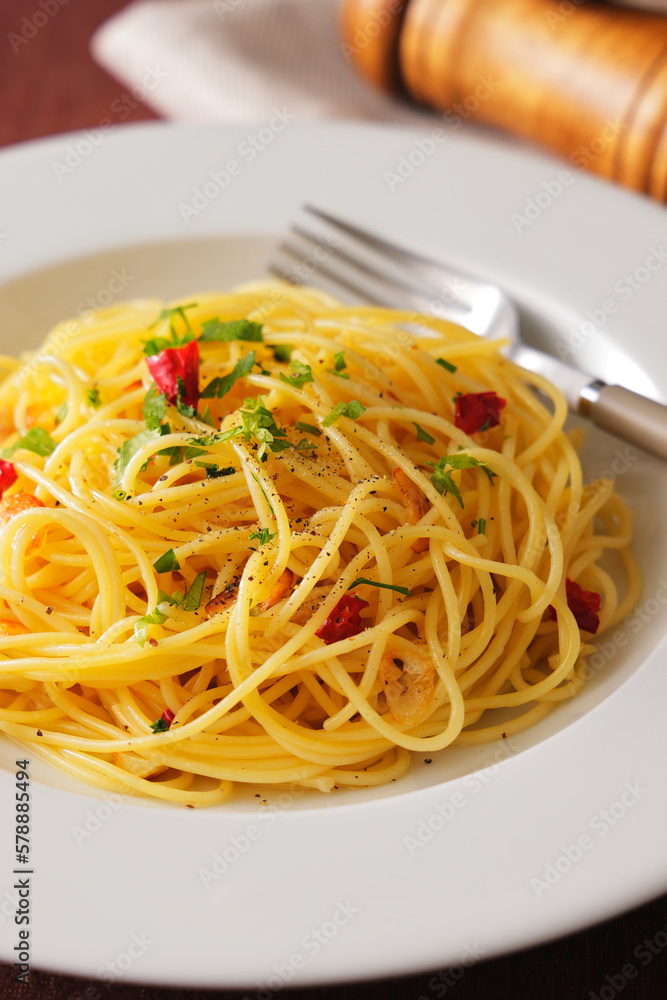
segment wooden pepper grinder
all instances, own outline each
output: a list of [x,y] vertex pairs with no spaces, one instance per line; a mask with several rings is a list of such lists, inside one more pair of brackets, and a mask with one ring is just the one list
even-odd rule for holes
[[341,16],[344,52],[367,78],[381,87],[444,110],[451,110],[543,144],[564,156],[576,167],[585,168],[663,201],[667,200],[667,16],[613,6],[594,0],[342,0]]

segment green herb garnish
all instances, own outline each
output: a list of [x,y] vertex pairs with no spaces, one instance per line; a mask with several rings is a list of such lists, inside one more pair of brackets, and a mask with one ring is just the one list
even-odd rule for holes
[[25,449],[33,452],[41,456],[47,456],[51,454],[56,447],[56,443],[44,428],[37,426],[32,428],[20,439],[8,448],[4,449],[1,454],[2,459],[11,458],[16,450],[21,449]]
[[243,378],[249,374],[256,361],[255,352],[251,351],[237,362],[231,373],[223,377],[213,379],[200,393],[201,398],[222,398],[233,386],[239,379]]
[[274,357],[277,361],[286,363],[290,361],[293,349],[292,346],[285,344],[281,344],[277,345],[272,345],[272,350]]
[[242,427],[235,429],[235,433],[241,433],[247,443],[253,436],[260,445],[257,454],[257,458],[262,461],[267,461],[268,451],[279,452],[291,446],[290,442],[286,438],[285,431],[276,424],[272,411],[266,408],[262,402],[263,396],[257,399],[249,399],[245,401],[246,408],[239,411],[242,419]]
[[339,402],[322,421],[323,426],[328,427],[332,425],[342,416],[355,420],[367,409],[355,399],[349,402]]
[[157,573],[163,573],[181,569],[172,547],[165,552],[154,562],[153,567]]
[[278,535],[278,532],[271,533],[268,528],[262,528],[261,530],[252,532],[249,536],[249,540],[258,540],[260,546],[267,544]]
[[160,428],[162,420],[166,417],[166,409],[167,403],[166,394],[159,392],[155,383],[153,383],[146,394],[143,406],[143,416],[148,430],[156,430]]
[[229,342],[237,340],[255,342],[263,342],[262,324],[245,319],[241,319],[222,322],[215,318],[203,323],[199,340],[203,342]]
[[435,438],[428,433],[418,424],[414,422],[417,432],[417,436],[419,440],[431,445],[435,444]]
[[99,389],[96,387],[90,387],[86,392],[86,401],[88,405],[96,409],[101,406],[101,399]]
[[436,363],[438,364],[449,372],[453,373],[457,371],[457,366],[454,365],[442,358],[437,358]]
[[326,369],[330,373],[349,380],[350,376],[344,372],[347,367],[344,356],[344,351],[340,351],[334,355],[334,369]]
[[215,464],[202,461],[196,461],[194,465],[205,470],[206,474],[206,479],[212,479],[230,475],[235,473],[236,471],[234,467],[228,467],[220,468]]
[[[149,442],[158,439],[161,435],[159,430],[155,428],[148,428],[130,438],[121,445],[117,452],[118,457],[115,463],[115,471],[114,490],[118,490],[121,485],[123,476],[132,458]],[[146,468],[147,462],[141,469]]]
[[134,635],[137,641],[142,648],[145,644],[147,637],[147,626],[153,624],[161,624],[166,620],[166,616],[156,608],[154,611],[139,619],[134,626]]
[[408,588],[384,583],[368,579],[363,577],[359,577],[354,580],[347,589],[350,590],[359,585],[367,585],[374,586],[379,588],[392,590],[409,597],[411,596],[411,592]]
[[301,421],[297,421],[294,426],[297,429],[316,436],[321,436],[321,431],[318,427]]
[[[170,326],[171,339],[160,337],[152,338],[144,342],[144,355],[151,356],[157,354],[166,349],[182,346],[194,339],[195,335],[190,325],[189,320],[185,313],[186,310],[196,307],[198,303],[193,302],[186,305],[163,309],[158,318],[147,329],[152,329],[161,322],[168,319]],[[185,332],[178,335],[174,324],[178,316],[185,327]]]
[[201,603],[206,576],[206,571],[202,571],[194,580],[191,586],[185,595],[183,606],[185,611],[194,611],[198,609]]
[[433,467],[434,471],[431,477],[432,484],[441,495],[448,491],[454,495],[463,509],[464,505],[460,491],[454,482],[449,473],[445,471],[446,465],[454,469],[464,469],[478,466],[484,467],[486,463],[464,453],[442,457],[436,462],[425,463]]
[[280,380],[291,386],[298,388],[302,388],[304,384],[315,381],[312,372],[311,367],[302,363],[298,360],[290,361],[289,367],[293,374],[287,376],[281,372],[280,375]]

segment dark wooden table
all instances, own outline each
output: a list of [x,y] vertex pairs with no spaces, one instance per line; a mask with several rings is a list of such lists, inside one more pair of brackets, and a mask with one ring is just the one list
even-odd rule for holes
[[[486,961],[465,969],[431,971],[415,978],[306,990],[308,996],[318,1000],[439,1000],[445,996],[454,1000],[609,1000],[622,994],[623,1000],[663,1000],[667,995],[667,936],[667,896],[639,909],[587,931],[526,952]],[[126,4],[117,0],[0,0],[0,146],[79,128],[94,127],[108,114],[111,104],[124,95],[124,87],[98,68],[88,53],[88,40],[95,27]],[[15,982],[13,967],[0,964],[0,1000],[155,1000],[166,996],[176,1000],[196,1000],[213,996],[254,999],[253,992],[167,990],[128,984],[81,980],[32,969],[29,986]],[[150,110],[141,105],[128,106],[128,121],[156,117]],[[47,21],[34,32],[29,25],[39,10],[47,12]],[[282,991],[293,996],[304,995],[291,990]],[[0,201],[10,193],[0,191]]]

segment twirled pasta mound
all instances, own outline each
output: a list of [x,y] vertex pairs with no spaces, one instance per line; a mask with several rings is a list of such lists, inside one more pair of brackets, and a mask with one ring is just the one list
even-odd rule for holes
[[[191,806],[223,801],[237,782],[321,789],[381,784],[405,774],[412,752],[433,754],[453,743],[486,742],[527,727],[581,687],[591,633],[620,621],[638,598],[640,582],[632,555],[630,515],[607,479],[584,485],[574,434],[562,431],[567,407],[558,390],[502,358],[498,346],[444,321],[376,308],[344,306],[320,292],[258,282],[226,294],[205,294],[167,308],[152,300],[119,305],[56,327],[40,351],[18,361],[3,357],[0,531],[0,729],[26,749],[82,780],[106,789],[150,795]],[[616,550],[627,578],[621,586],[599,562],[607,550]]]

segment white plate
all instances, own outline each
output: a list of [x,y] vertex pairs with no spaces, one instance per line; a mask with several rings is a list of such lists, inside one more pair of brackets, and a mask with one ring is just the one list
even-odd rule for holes
[[[594,678],[581,696],[508,745],[447,751],[429,765],[415,759],[412,775],[386,789],[317,796],[267,792],[267,807],[250,794],[216,810],[183,810],[95,795],[33,764],[31,961],[40,968],[169,985],[241,987],[275,992],[284,986],[403,974],[479,959],[570,932],[667,890],[665,759],[667,556],[667,468],[611,438],[592,432],[584,455],[588,477],[609,469],[636,513],[637,549],[646,583],[640,611],[612,636],[603,635]],[[38,343],[51,323],[109,298],[187,295],[261,274],[269,237],[282,231],[305,199],[500,282],[521,304],[526,332],[536,344],[578,343],[575,361],[600,375],[663,398],[667,393],[665,213],[662,208],[543,157],[483,137],[452,134],[441,144],[415,132],[381,127],[289,123],[281,132],[242,127],[148,125],[60,137],[7,150],[0,157],[0,310],[3,351]],[[18,937],[13,896],[13,747],[4,741],[1,779],[0,958],[13,962]],[[230,160],[239,165],[225,186]]]

